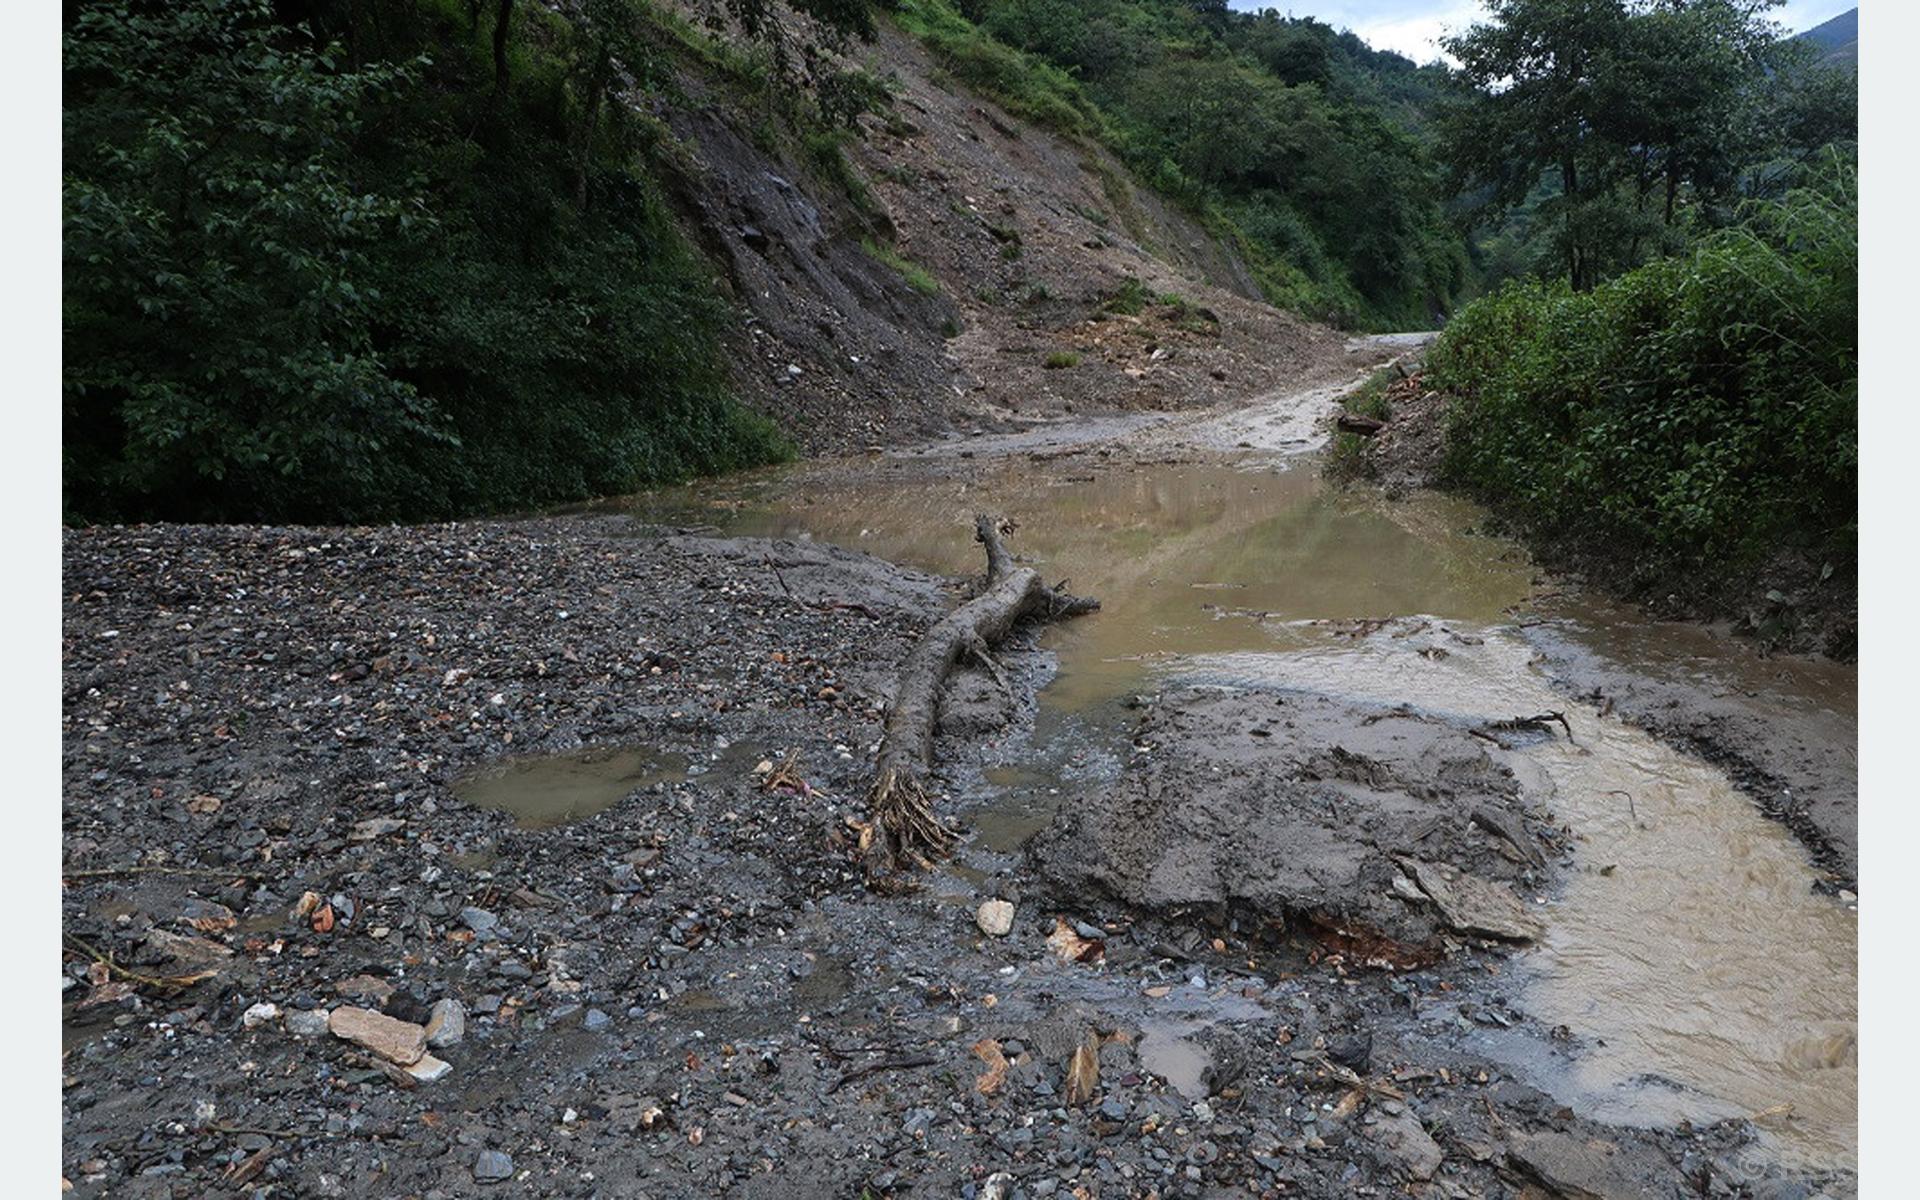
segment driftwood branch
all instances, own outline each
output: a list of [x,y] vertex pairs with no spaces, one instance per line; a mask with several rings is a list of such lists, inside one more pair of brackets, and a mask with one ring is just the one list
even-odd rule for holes
[[950,850],[954,835],[933,813],[926,779],[931,763],[941,690],[963,653],[983,656],[1023,619],[1057,619],[1096,610],[1098,601],[1071,596],[1061,587],[1048,587],[1035,569],[1018,566],[1002,540],[1003,526],[998,518],[982,513],[975,520],[975,535],[986,553],[988,568],[984,590],[934,623],[904,660],[876,762],[876,775],[867,797],[868,819],[862,828],[860,846],[869,882],[883,886],[909,865],[925,866]]

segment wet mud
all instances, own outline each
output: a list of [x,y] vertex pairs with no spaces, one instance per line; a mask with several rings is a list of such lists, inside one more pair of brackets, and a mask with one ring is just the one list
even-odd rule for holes
[[[1647,716],[1706,689],[1762,730],[1799,728],[1800,751],[1756,764],[1847,813],[1851,678],[1751,662],[1570,606],[1457,501],[1330,490],[1276,448],[1246,450],[1161,424],[1105,441],[823,462],[540,520],[397,530],[94,529],[66,535],[64,1170],[77,1195],[1161,1196],[1362,1194],[1839,1197],[1853,1194],[1853,915],[1837,885],[1726,770]],[[861,884],[854,829],[897,662],[978,567],[965,527],[979,508],[1011,516],[1019,554],[1105,604],[1096,617],[1017,636],[1000,657],[1008,683],[966,669],[946,695],[935,757],[961,848],[910,896],[876,897]],[[430,1051],[449,1070],[423,1083],[327,1031],[326,1013],[347,1005],[423,1026],[444,1003],[460,1006],[463,1033]],[[1013,906],[1004,936],[982,931],[984,900]]]

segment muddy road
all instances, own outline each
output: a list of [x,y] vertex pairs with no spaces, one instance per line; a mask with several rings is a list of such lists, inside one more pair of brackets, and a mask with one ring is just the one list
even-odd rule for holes
[[[1843,1196],[1854,1193],[1853,671],[1755,655],[1712,631],[1662,626],[1551,585],[1459,501],[1328,487],[1312,458],[1338,391],[1405,344],[1370,343],[1278,392],[1213,413],[1089,419],[757,474],[529,521],[399,530],[100,530],[69,533],[66,558],[66,1175],[80,1195],[1063,1196]],[[945,695],[935,759],[959,850],[912,895],[877,897],[863,888],[852,837],[897,662],[982,567],[968,531],[976,510],[1010,517],[1014,551],[1104,609],[1018,638],[993,673],[965,669]],[[433,1035],[419,1055],[363,1034],[370,1020],[357,1009]]]

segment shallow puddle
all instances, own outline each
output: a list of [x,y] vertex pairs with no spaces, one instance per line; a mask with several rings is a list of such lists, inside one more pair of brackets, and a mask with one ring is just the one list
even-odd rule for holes
[[[1541,948],[1515,960],[1520,1006],[1546,1026],[1568,1025],[1578,1047],[1571,1056],[1514,1032],[1485,1034],[1478,1049],[1593,1117],[1641,1126],[1754,1115],[1781,1157],[1817,1168],[1853,1165],[1855,1120],[1855,915],[1814,891],[1803,851],[1717,771],[1618,721],[1570,706],[1531,665],[1531,648],[1500,622],[1531,593],[1531,565],[1506,542],[1473,534],[1473,506],[1433,495],[1400,502],[1326,487],[1310,467],[1116,463],[1073,475],[1027,460],[983,464],[961,477],[923,462],[879,459],[640,498],[633,508],[650,519],[717,526],[728,533],[819,539],[946,574],[978,572],[969,515],[992,510],[1017,521],[1016,552],[1104,603],[1102,612],[1045,631],[1061,670],[1043,694],[1032,767],[990,775],[993,795],[973,814],[979,850],[1014,852],[1072,792],[1048,746],[1072,720],[1116,721],[1114,700],[1176,679],[1299,689],[1413,706],[1478,722],[1567,708],[1576,742],[1548,741],[1508,756],[1579,843],[1565,893],[1543,908],[1551,929]],[[1852,671],[1744,658],[1688,626],[1655,626],[1620,607],[1563,596],[1553,602],[1564,633],[1628,667],[1762,695],[1852,743]],[[1197,1047],[1172,1026],[1143,1041],[1141,1056],[1168,1054],[1159,1074],[1191,1076]],[[1425,615],[1366,636],[1334,623]],[[1471,636],[1449,639],[1442,622]]]
[[830,473],[787,472],[698,491],[672,490],[635,500],[633,510],[654,520],[719,526],[725,533],[811,539],[865,551],[901,563],[947,574],[978,574],[985,564],[972,537],[972,513],[995,511],[1018,525],[1010,543],[1018,556],[1104,604],[1098,618],[1049,628],[1045,643],[1060,654],[1063,670],[1045,698],[1056,709],[1075,710],[1137,689],[1156,664],[1176,655],[1271,647],[1292,638],[1288,622],[1432,612],[1488,622],[1528,596],[1531,568],[1506,542],[1464,534],[1476,511],[1466,503],[1431,495],[1392,505],[1369,491],[1328,489],[1311,469],[1238,468],[1219,464],[1114,465],[1060,478],[1048,465],[1022,460],[984,465],[962,478],[927,471],[926,464],[893,460],[840,466]]
[[630,748],[614,749],[595,747],[571,754],[519,759],[485,768],[454,784],[453,793],[477,807],[507,811],[523,829],[543,829],[574,822],[596,814],[639,789],[661,782],[679,782],[688,776],[685,757]]

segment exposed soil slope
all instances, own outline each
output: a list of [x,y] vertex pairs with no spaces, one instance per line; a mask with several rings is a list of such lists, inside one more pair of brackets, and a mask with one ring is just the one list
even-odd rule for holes
[[[766,150],[745,132],[757,118],[707,81],[686,81],[702,105],[669,119],[690,163],[679,197],[691,224],[748,317],[740,338],[736,386],[816,453],[897,444],[956,427],[1005,429],[1058,413],[1174,409],[1219,402],[1276,386],[1341,343],[1338,333],[1265,305],[1241,262],[1197,223],[1136,183],[1112,154],[1027,125],[944,75],[914,40],[887,26],[874,46],[858,48],[854,56],[897,88],[890,113],[861,118],[860,138],[847,149],[872,201],[857,204],[842,185]],[[928,272],[919,288],[875,250]]]

